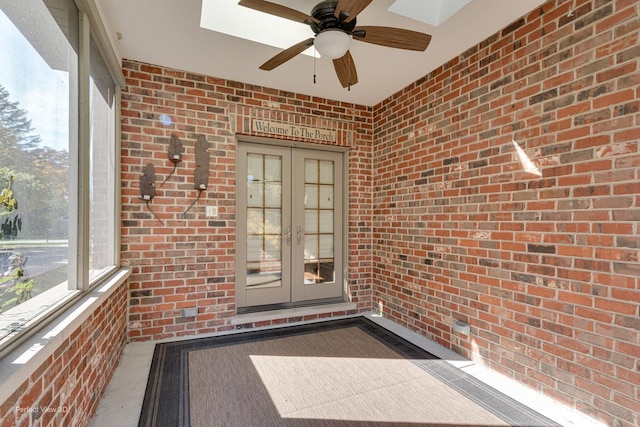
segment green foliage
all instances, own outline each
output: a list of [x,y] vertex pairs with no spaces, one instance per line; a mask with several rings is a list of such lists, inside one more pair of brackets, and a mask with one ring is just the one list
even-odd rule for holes
[[[45,146],[39,135],[35,134],[26,111],[21,108],[18,102],[11,101],[8,91],[0,83],[0,189],[6,189],[0,200],[0,239],[15,239],[19,232],[22,239],[63,239],[68,237],[66,223],[60,219],[68,217],[68,201],[69,153],[64,150],[58,150]],[[16,198],[16,194],[20,201],[20,218],[16,219],[11,210],[17,209],[17,204],[11,208]]]
[[28,151],[36,148],[41,141],[39,135],[32,135],[33,129],[30,121],[25,110],[21,109],[18,102],[11,102],[8,91],[0,84],[0,142],[0,158],[4,159],[9,164],[15,164],[21,152]]
[[[0,83],[0,240],[9,240],[29,238],[37,239],[62,238],[68,237],[66,227],[61,225],[61,218],[68,216],[68,199],[69,155],[67,151],[46,147],[39,135],[35,133],[27,112],[20,107],[19,103],[11,100],[8,92]],[[10,264],[6,271],[0,271],[0,300],[6,301],[1,305],[0,310],[8,304],[20,304],[31,297],[35,279],[29,277],[26,268],[26,259],[21,252],[4,251],[0,256],[7,256]]]
[[5,217],[3,222],[0,225],[0,239],[15,239],[18,233],[22,228],[22,220],[19,215],[14,213],[18,208],[18,203],[13,191],[12,188],[14,176],[7,168],[2,168],[0,171],[0,179],[5,182],[5,187],[0,192],[0,217]]
[[3,303],[0,309],[0,313],[4,307],[11,304],[16,305],[22,303],[30,298],[35,283],[35,279],[29,277],[25,267],[27,260],[21,252],[17,252],[8,257],[11,265],[8,271],[4,276],[0,278],[0,299],[7,294],[13,294],[13,297]]
[[[27,260],[20,251],[9,255],[10,266],[6,273],[0,278],[0,299],[9,294],[13,295],[10,299],[4,302],[0,308],[0,313],[4,306],[11,304],[17,305],[25,301],[31,297],[31,293],[35,283],[35,280],[29,277],[25,268]],[[4,221],[0,224],[0,239],[15,239],[22,228],[22,220],[16,212],[18,209],[18,202],[12,189],[14,178],[14,174],[6,168],[0,168],[0,179],[4,186],[0,192],[0,214],[5,217]]]
[[0,195],[0,207],[4,208],[0,212],[0,216],[7,215],[11,214],[13,210],[18,209],[18,204],[16,199],[12,190],[13,180],[14,178],[7,168],[0,168],[0,178],[4,181],[8,180],[8,184],[4,184],[7,186],[1,190]]

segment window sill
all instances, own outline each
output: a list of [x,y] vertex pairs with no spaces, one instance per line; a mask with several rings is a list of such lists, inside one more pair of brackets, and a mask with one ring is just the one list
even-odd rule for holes
[[0,360],[0,403],[4,402],[17,389],[45,362],[83,322],[127,280],[131,273],[130,269],[121,269],[100,285],[89,292],[68,308],[56,316],[54,320],[49,323],[19,346],[12,350]]
[[[74,290],[68,290],[68,283],[65,281],[42,293],[8,310],[4,311],[0,314],[0,331],[2,335],[0,342],[1,346],[10,345],[11,340],[19,339],[19,335],[25,331],[33,327],[37,327],[38,323],[49,316],[54,315],[57,308],[69,301],[81,291]],[[17,329],[13,326],[17,324]]]

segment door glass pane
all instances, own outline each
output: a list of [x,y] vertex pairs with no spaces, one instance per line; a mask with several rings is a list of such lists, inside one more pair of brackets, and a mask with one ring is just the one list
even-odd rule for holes
[[333,185],[319,185],[319,205],[321,209],[333,209]]
[[314,160],[307,159],[305,162],[305,183],[319,183],[318,174],[318,161]]
[[320,258],[333,258],[333,235],[319,235],[319,248]]
[[262,209],[252,208],[247,208],[247,230],[250,236],[253,235],[259,235],[264,233],[264,213]]
[[247,260],[250,262],[257,262],[261,261],[262,257],[263,239],[259,236],[248,236],[247,243]]
[[305,209],[305,229],[307,233],[312,234],[318,233],[318,211],[310,209]]
[[334,184],[334,178],[333,161],[319,161],[319,178],[320,176],[319,182],[322,184]]
[[279,274],[281,269],[280,266],[281,256],[280,258],[281,248],[281,241],[280,236],[266,236],[264,240],[265,241],[263,265],[262,270],[272,274],[275,273]]
[[319,233],[333,233],[334,227],[334,216],[332,210],[320,210],[319,213]]
[[247,206],[252,207],[263,207],[263,202],[264,182],[260,181],[255,182],[249,182],[247,192]]
[[270,156],[266,155],[264,159],[265,163],[265,180],[273,182],[282,182],[282,169],[281,165],[282,161],[280,157],[276,156]]
[[281,238],[282,230],[282,158],[278,156],[255,154],[247,154],[247,288],[255,288],[274,287],[281,286],[282,256]]
[[335,282],[335,272],[333,260],[317,260],[315,261],[306,261],[305,263],[304,284],[314,284]]
[[264,186],[265,197],[264,204],[266,207],[273,208],[280,208],[282,203],[281,190],[282,192],[282,186],[281,182],[265,181]]
[[305,260],[313,261],[317,260],[319,253],[319,247],[318,249],[319,243],[318,236],[313,234],[307,234],[305,237]]
[[305,184],[305,208],[318,208],[318,184]]
[[265,234],[274,235],[281,235],[281,229],[282,217],[280,209],[265,209],[265,216],[264,229]]
[[305,250],[304,257],[305,269],[304,280],[306,284],[334,282],[335,278],[334,263],[334,161],[306,159],[305,164]]
[[264,176],[263,171],[264,167],[264,156],[259,154],[248,154],[247,157],[248,182],[259,182],[264,181]]

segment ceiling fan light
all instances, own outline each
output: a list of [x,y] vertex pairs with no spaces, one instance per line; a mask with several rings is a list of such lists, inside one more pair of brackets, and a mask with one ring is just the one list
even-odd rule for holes
[[319,33],[316,37],[314,43],[316,49],[321,56],[332,59],[342,58],[349,49],[351,42],[351,37],[343,31],[338,29],[328,29]]

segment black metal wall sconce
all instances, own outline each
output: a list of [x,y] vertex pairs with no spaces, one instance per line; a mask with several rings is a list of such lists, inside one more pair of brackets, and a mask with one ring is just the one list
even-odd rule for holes
[[147,208],[158,221],[162,224],[162,222],[151,208],[149,204],[154,198],[156,193],[155,182],[155,168],[153,163],[148,163],[144,166],[140,180],[140,193],[141,199],[145,201]]
[[156,189],[155,188],[155,166],[151,163],[149,163],[144,166],[142,175],[140,178],[140,193],[142,199],[148,202],[152,200],[155,196]]
[[184,151],[184,147],[181,141],[175,134],[171,134],[171,137],[167,152],[169,161],[173,162],[173,168],[170,174],[165,178],[160,187],[162,187],[167,180],[174,174],[177,169],[177,165],[182,161],[182,155]]
[[183,214],[186,215],[191,208],[197,203],[200,198],[203,191],[207,189],[209,177],[209,172],[210,154],[208,150],[209,145],[206,139],[203,135],[199,135],[195,144],[195,163],[196,163],[194,171],[194,188],[198,190],[198,196],[191,204]]
[[[183,214],[183,217],[197,203],[203,192],[207,189],[209,177],[209,169],[210,155],[208,150],[209,145],[206,139],[203,135],[199,135],[195,143],[194,189],[198,190],[198,195]],[[141,199],[145,201],[147,208],[160,223],[164,225],[151,208],[150,203],[154,198],[156,194],[155,178],[155,168],[153,163],[148,163],[144,166],[140,180],[140,191]],[[180,138],[172,133],[167,152],[169,161],[173,163],[173,169],[160,185],[161,188],[175,172],[178,164],[182,161],[182,157],[185,150]]]
[[209,144],[203,135],[199,135],[195,145],[195,156],[196,164],[194,172],[194,187],[199,190],[206,190],[208,184],[210,155],[208,150]]

